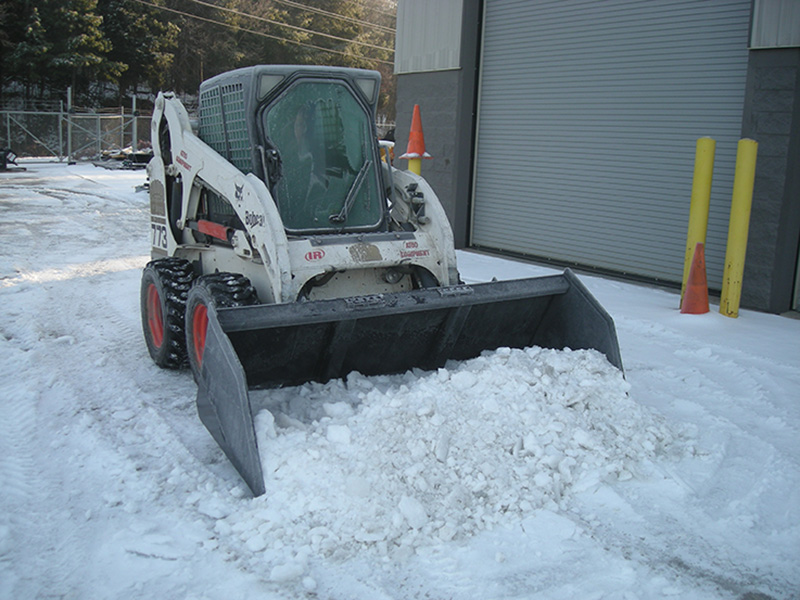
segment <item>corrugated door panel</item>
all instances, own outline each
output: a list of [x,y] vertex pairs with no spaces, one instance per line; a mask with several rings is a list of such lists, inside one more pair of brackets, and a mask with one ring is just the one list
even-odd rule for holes
[[710,286],[720,288],[737,143],[740,136],[746,77],[750,0],[704,1],[541,0],[536,2],[495,0],[486,3],[473,209],[472,244],[671,281],[681,280],[696,139],[705,135],[717,139],[717,148],[706,254]]

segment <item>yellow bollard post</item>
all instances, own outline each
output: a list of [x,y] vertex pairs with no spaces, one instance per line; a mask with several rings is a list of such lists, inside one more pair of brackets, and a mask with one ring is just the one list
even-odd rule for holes
[[751,209],[758,143],[750,139],[741,139],[738,145],[730,218],[719,313],[734,318],[738,317]]
[[689,219],[680,302],[679,308],[683,307],[683,301],[695,249],[698,243],[705,244],[706,239],[714,161],[716,141],[709,137],[704,137],[697,140]]

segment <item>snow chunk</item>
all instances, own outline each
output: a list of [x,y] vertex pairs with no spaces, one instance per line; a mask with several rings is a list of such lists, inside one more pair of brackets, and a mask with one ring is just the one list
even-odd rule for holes
[[465,391],[473,387],[477,384],[478,380],[477,376],[474,373],[466,371],[462,371],[454,374],[449,378],[454,388],[459,391]]
[[368,497],[370,494],[370,483],[368,479],[352,475],[346,478],[346,488],[349,495],[356,497]]
[[399,510],[410,526],[414,529],[420,529],[428,522],[428,516],[422,504],[414,498],[407,496],[403,496],[398,505]]
[[309,592],[313,592],[317,587],[317,582],[311,577],[308,576],[303,578],[302,583],[305,590]]
[[338,402],[334,403],[323,403],[323,409],[326,415],[335,418],[346,418],[352,416],[353,410],[351,406],[344,402]]
[[590,434],[585,431],[581,429],[578,429],[574,432],[573,437],[574,441],[582,448],[591,449],[594,447],[594,442]]
[[326,437],[329,442],[347,445],[351,444],[351,432],[348,426],[344,425],[330,425],[327,429]]
[[263,535],[257,534],[247,539],[246,544],[247,548],[252,552],[259,552],[263,550],[267,547],[267,541]]
[[297,579],[303,575],[304,569],[302,566],[291,561],[290,563],[282,564],[276,566],[271,569],[269,579],[274,582],[285,582]]
[[212,497],[210,498],[204,498],[198,502],[198,510],[200,513],[217,520],[224,518],[230,513],[230,509],[222,502]]

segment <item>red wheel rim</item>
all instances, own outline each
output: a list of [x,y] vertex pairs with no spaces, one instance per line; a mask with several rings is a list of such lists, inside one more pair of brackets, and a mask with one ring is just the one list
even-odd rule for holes
[[194,309],[192,316],[192,333],[194,353],[198,368],[202,366],[203,357],[205,345],[208,322],[207,307],[202,304],[198,304]]
[[148,287],[147,292],[147,320],[151,338],[153,345],[157,348],[162,347],[164,336],[164,331],[163,316],[160,298],[156,285],[151,283]]

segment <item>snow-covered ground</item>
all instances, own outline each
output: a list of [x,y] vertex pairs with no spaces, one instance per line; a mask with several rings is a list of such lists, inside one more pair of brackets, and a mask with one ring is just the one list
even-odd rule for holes
[[[161,371],[149,360],[140,331],[138,278],[149,253],[148,197],[133,187],[144,182],[145,173],[28,162],[26,172],[0,174],[0,598],[364,599],[506,599],[799,598],[800,584],[800,320],[745,311],[734,321],[718,314],[680,315],[674,292],[593,277],[581,278],[616,320],[626,378],[593,352],[499,351],[434,372],[368,378],[355,374],[341,381],[261,394],[257,423],[268,494],[254,500],[195,415],[195,386],[188,372]],[[541,275],[552,270],[462,251],[459,266],[467,282]]]

